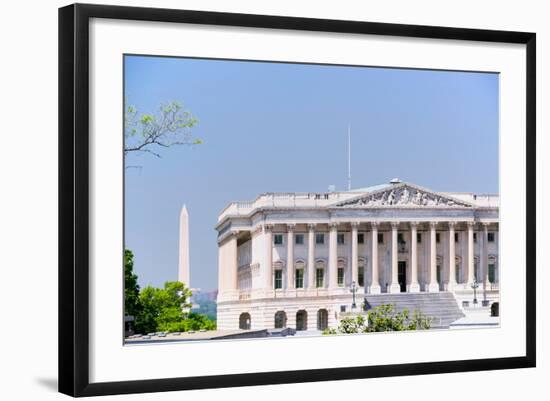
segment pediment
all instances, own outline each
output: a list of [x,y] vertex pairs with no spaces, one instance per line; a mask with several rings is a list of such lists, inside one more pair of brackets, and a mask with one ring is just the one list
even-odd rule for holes
[[472,207],[474,206],[470,203],[444,195],[406,183],[401,183],[385,189],[366,194],[361,195],[336,204],[336,207],[426,207]]

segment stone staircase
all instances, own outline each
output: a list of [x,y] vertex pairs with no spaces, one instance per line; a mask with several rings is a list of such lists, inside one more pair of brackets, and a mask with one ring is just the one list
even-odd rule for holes
[[431,325],[431,329],[449,328],[450,324],[460,318],[465,316],[461,309],[460,309],[454,296],[451,292],[440,292],[436,293],[421,293],[373,294],[366,296],[367,300],[371,307],[387,304],[392,304],[396,310],[401,311],[407,308],[412,315],[413,310],[418,310],[425,315],[433,318]]

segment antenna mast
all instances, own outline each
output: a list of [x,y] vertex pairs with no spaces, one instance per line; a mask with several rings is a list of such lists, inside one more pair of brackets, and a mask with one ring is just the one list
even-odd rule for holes
[[352,187],[351,186],[351,126],[352,125],[348,124],[348,191],[350,191]]

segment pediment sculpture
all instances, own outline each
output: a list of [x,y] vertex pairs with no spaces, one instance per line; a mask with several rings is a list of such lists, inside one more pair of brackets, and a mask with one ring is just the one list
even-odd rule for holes
[[472,207],[469,203],[464,202],[444,196],[408,186],[397,187],[370,194],[339,203],[338,206],[362,207],[365,206],[431,206],[435,207],[440,206],[451,207],[455,206]]

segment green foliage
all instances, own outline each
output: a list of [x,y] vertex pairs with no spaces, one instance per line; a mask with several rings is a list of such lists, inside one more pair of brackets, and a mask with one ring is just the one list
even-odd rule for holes
[[124,257],[125,286],[124,290],[125,302],[125,314],[134,316],[134,332],[145,334],[153,332],[164,331],[172,332],[177,331],[202,330],[200,329],[212,330],[216,329],[215,321],[200,313],[189,313],[184,311],[192,306],[189,302],[192,291],[180,282],[166,282],[163,288],[148,286],[140,290],[137,275],[133,272],[134,256],[130,250],[125,250]]
[[327,329],[322,333],[327,335],[340,333],[344,334],[393,331],[420,330],[426,330],[430,328],[432,318],[426,316],[415,309],[411,317],[407,309],[400,312],[396,311],[393,305],[387,304],[375,307],[367,312],[367,317],[360,315],[353,317],[346,317],[341,320],[338,329]]
[[339,328],[339,332],[344,334],[365,332],[366,327],[365,320],[363,316],[359,315],[360,316],[345,318],[341,320]]
[[139,294],[140,288],[138,284],[138,277],[133,271],[133,260],[134,256],[131,250],[125,250],[124,257],[124,268],[125,280],[124,289],[125,307],[124,305],[125,315],[136,316],[141,312],[141,305],[139,301]]
[[144,152],[152,154],[159,157],[158,149],[170,147],[176,145],[198,145],[203,143],[201,139],[193,138],[189,130],[198,124],[198,120],[188,111],[184,110],[182,106],[179,102],[174,101],[169,103],[164,103],[160,105],[157,114],[140,113],[135,106],[130,105],[126,107],[125,114],[124,130],[125,134],[125,154],[132,152]]
[[207,317],[207,316],[191,312],[191,313],[186,314],[184,320],[162,322],[158,326],[159,331],[177,332],[196,331],[203,329],[208,330],[216,330],[216,323],[212,320]]
[[161,327],[165,327],[170,324],[178,322],[184,319],[183,308],[189,308],[191,305],[187,302],[191,295],[191,291],[181,282],[166,282],[163,288],[155,288],[149,285],[143,289],[140,294],[140,302],[142,306],[142,313],[137,316],[135,323],[136,331],[143,333],[159,331],[164,331]]
[[428,317],[419,312],[420,311],[414,310],[413,315],[410,319],[408,323],[408,330],[425,330],[430,329],[432,320],[434,320],[430,317]]

